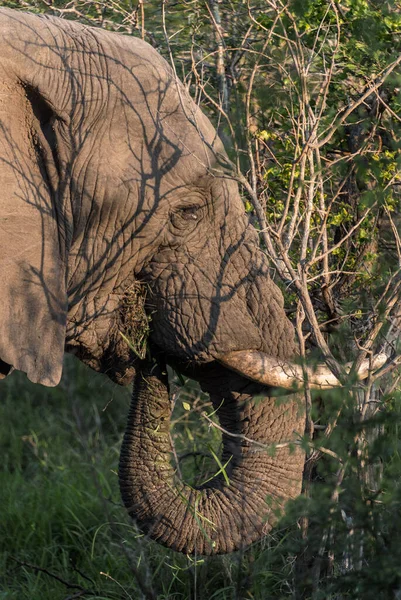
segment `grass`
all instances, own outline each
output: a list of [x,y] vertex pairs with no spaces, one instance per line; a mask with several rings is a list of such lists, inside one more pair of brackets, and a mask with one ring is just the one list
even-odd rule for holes
[[[95,374],[71,357],[67,357],[62,382],[56,389],[49,389],[29,383],[22,374],[15,373],[0,385],[0,600],[72,600],[78,598],[121,600],[145,598],[149,600],[283,600],[293,598],[295,587],[299,598],[310,600],[310,581],[306,580],[306,591],[298,590],[295,575],[295,560],[306,551],[314,562],[320,550],[324,532],[331,532],[322,561],[321,577],[313,600],[355,599],[376,600],[396,598],[401,586],[401,532],[399,510],[401,503],[401,445],[399,428],[401,397],[394,397],[390,413],[380,413],[382,434],[370,449],[372,460],[379,455],[383,470],[382,488],[377,496],[366,499],[360,479],[358,454],[349,452],[356,432],[350,414],[344,414],[327,443],[349,463],[341,486],[338,507],[331,499],[336,485],[337,461],[329,457],[319,463],[310,501],[299,497],[274,533],[243,553],[208,558],[183,556],[160,546],[141,535],[128,516],[120,500],[117,473],[120,446],[130,399],[130,389],[116,386],[105,377]],[[173,387],[174,410],[172,435],[182,477],[192,486],[203,482],[223,467],[219,461],[220,434],[200,415],[213,413],[209,401],[192,382]],[[299,535],[299,517],[306,514],[310,517],[308,535],[303,545]],[[329,551],[335,558],[333,569],[326,571]],[[366,559],[358,563],[362,542]],[[354,518],[351,531],[343,518]]]
[[[72,598],[120,599],[139,598],[171,599],[204,598],[219,600],[245,598],[290,597],[287,581],[292,561],[280,555],[280,542],[273,553],[268,551],[269,540],[257,545],[244,555],[238,553],[232,556],[194,559],[174,553],[145,538],[138,532],[122,507],[118,489],[117,470],[120,444],[130,399],[130,389],[118,387],[87,369],[72,358],[67,356],[62,383],[56,389],[49,389],[33,385],[17,372],[0,384],[0,447],[1,455],[0,478],[0,600],[52,600]],[[219,435],[198,417],[208,400],[191,386],[176,392],[173,435],[178,454],[184,456],[180,464],[184,478],[191,484],[207,479],[211,470],[219,470],[212,454],[218,453]],[[278,534],[277,541],[286,537]]]

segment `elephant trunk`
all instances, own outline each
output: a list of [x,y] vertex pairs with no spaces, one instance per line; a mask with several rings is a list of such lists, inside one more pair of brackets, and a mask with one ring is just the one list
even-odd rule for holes
[[226,468],[208,483],[196,489],[182,482],[177,476],[170,462],[171,446],[169,433],[171,408],[169,399],[167,374],[158,366],[141,370],[136,377],[127,428],[122,445],[119,469],[120,489],[125,506],[143,531],[163,545],[184,553],[213,554],[232,552],[257,540],[270,530],[277,518],[277,513],[287,500],[300,494],[304,456],[299,446],[291,447],[295,432],[302,434],[304,426],[303,412],[297,400],[278,401],[272,398],[254,399],[248,394],[231,394],[229,398],[212,397],[223,431],[223,451],[221,463]]

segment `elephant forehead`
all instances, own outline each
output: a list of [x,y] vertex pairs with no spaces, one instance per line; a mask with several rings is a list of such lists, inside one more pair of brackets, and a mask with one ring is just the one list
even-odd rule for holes
[[108,110],[112,119],[110,127],[110,133],[118,148],[135,158],[141,170],[150,163],[162,173],[174,167],[179,160],[196,178],[206,173],[215,165],[217,155],[224,155],[224,148],[212,124],[193,101],[180,81],[174,76],[165,60],[147,45],[137,45],[137,40],[130,40],[128,44],[124,38],[120,51],[122,55],[121,63],[109,74],[106,82]]
[[125,165],[128,170],[128,176],[141,180],[145,179],[148,185],[160,184],[167,180],[170,173],[174,175],[174,185],[192,182],[205,178],[218,167],[219,151],[222,156],[224,151],[205,143],[205,127],[201,132],[194,128],[186,118],[181,109],[174,115],[162,119],[157,112],[155,117],[149,113],[151,107],[147,104],[146,109],[138,113],[137,107],[127,110],[118,106],[114,109],[112,119],[108,121],[109,125],[108,137],[111,143],[104,142],[111,150],[112,154],[120,165]]
[[160,149],[165,155],[175,153],[178,147],[182,154],[196,155],[199,161],[209,164],[207,146],[214,147],[222,153],[222,147],[213,127],[192,100],[167,63],[151,46],[136,38],[113,35],[105,31],[84,27],[76,23],[50,19],[41,19],[34,15],[20,14],[3,9],[0,13],[0,25],[2,34],[0,41],[2,59],[9,70],[15,73],[21,80],[40,90],[54,110],[67,122],[71,119],[80,127],[74,132],[82,141],[84,132],[96,127],[97,122],[105,121],[110,125],[109,132],[119,147],[125,139],[135,155],[139,140],[146,143],[150,156],[160,155]]

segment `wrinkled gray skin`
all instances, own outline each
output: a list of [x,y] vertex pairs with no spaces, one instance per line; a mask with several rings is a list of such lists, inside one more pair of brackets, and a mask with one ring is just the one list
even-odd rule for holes
[[[164,362],[175,364],[198,379],[210,394],[224,429],[264,443],[285,442],[303,431],[303,418],[295,398],[277,404],[267,390],[218,365],[215,359],[231,350],[260,350],[279,359],[291,356],[295,350],[293,329],[284,312],[282,295],[269,277],[268,261],[258,247],[257,234],[247,221],[236,183],[224,174],[224,151],[209,120],[199,111],[159,54],[144,42],[69,22],[0,9],[0,252],[1,268],[0,307],[0,373],[6,374],[11,366],[27,373],[30,380],[51,386],[59,383],[64,349],[121,384],[134,380],[134,397],[120,462],[120,484],[124,502],[143,529],[160,542],[183,552],[213,553],[231,551],[252,542],[268,531],[274,522],[271,506],[281,506],[300,491],[304,455],[299,451],[291,453],[287,445],[272,456],[246,440],[224,434],[223,462],[229,460],[230,486],[219,476],[198,492],[177,481],[169,463],[168,426],[170,408]],[[124,293],[136,281],[148,283],[146,310],[151,317],[151,345],[153,357],[147,364],[137,362],[118,331],[126,332],[128,316],[123,314]],[[254,394],[266,396],[254,405]]]

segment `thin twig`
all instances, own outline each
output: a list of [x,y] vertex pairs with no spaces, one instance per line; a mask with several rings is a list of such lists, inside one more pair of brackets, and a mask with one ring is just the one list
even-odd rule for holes
[[99,594],[99,592],[95,590],[91,590],[82,586],[78,584],[72,583],[64,579],[58,575],[52,572],[47,569],[19,559],[13,556],[9,558],[19,565],[33,570],[37,572],[41,572],[48,576],[57,581],[61,584],[70,589],[74,589],[79,590],[81,596],[84,594],[94,596]]

